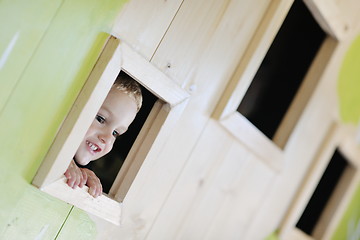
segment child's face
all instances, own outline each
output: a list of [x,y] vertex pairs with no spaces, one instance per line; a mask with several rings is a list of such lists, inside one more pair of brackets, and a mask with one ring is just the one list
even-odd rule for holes
[[97,159],[105,155],[111,150],[116,137],[124,133],[135,117],[137,112],[137,106],[134,100],[119,90],[112,88],[87,132],[74,157],[76,162],[81,165],[85,165],[92,161]]

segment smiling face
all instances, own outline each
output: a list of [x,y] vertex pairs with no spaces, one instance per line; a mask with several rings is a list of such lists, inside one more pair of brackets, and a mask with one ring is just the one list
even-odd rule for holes
[[112,149],[116,137],[124,133],[134,119],[137,113],[137,106],[134,100],[124,93],[116,89],[112,88],[87,132],[74,157],[75,161],[80,165],[84,165],[105,155]]

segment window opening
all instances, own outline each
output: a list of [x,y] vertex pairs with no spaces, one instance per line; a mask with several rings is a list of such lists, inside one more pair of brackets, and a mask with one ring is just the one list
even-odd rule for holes
[[236,110],[246,117],[249,121],[269,138],[273,138],[283,118],[291,103],[320,47],[325,39],[326,35],[317,23],[304,3],[299,0],[295,0],[290,10],[251,83],[240,104]]
[[[141,108],[136,117],[129,127],[129,129],[122,135],[117,138],[115,142],[112,150],[106,155],[102,157],[95,161],[90,162],[86,167],[94,171],[97,176],[100,180],[103,188],[103,192],[108,194],[113,183],[129,152],[148,116],[158,98],[145,88],[142,85],[141,87],[143,98],[143,103]],[[125,72],[121,71],[119,75],[127,75]]]
[[[118,225],[120,224],[123,204],[125,197],[133,182],[142,164],[145,160],[151,163],[155,159],[163,144],[186,105],[189,94],[125,43],[120,44],[120,40],[113,36],[108,35],[107,39],[104,39],[104,45],[95,64],[78,96],[64,121],[32,182],[36,187],[49,194],[103,219]],[[148,113],[137,113],[141,123],[135,123],[132,130],[127,133],[136,141],[131,141],[121,149],[127,149],[124,155],[127,159],[124,163],[111,187],[110,194],[104,194],[96,198],[91,197],[87,186],[73,189],[68,186],[64,174],[95,116],[102,104],[119,72],[122,74],[126,73],[144,87],[144,99],[145,105],[141,110]]]
[[333,194],[337,186],[344,174],[346,169],[351,167],[346,159],[340,151],[336,149],[330,161],[319,182],[308,203],[299,220],[295,226],[310,236],[314,234],[315,227],[319,222],[321,216],[324,211],[326,206]]

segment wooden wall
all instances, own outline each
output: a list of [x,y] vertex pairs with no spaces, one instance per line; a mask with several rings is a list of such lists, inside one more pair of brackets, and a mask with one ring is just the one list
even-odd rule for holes
[[[115,1],[70,1],[66,0],[49,3],[41,0],[26,6],[26,1],[2,0],[0,4],[0,19],[11,24],[0,28],[6,37],[0,41],[0,53],[5,51],[11,41],[17,41],[13,51],[0,73],[5,88],[0,88],[0,134],[5,140],[0,155],[0,183],[6,197],[0,197],[0,239],[141,239],[263,239],[282,226],[282,222],[294,200],[316,155],[335,124],[340,124],[336,91],[337,76],[344,54],[357,31],[359,3],[354,0],[331,1],[337,13],[346,16],[351,28],[344,38],[340,39],[321,77],[282,154],[281,167],[275,169],[231,134],[212,116],[228,84],[241,65],[252,41],[270,7],[277,5],[284,16],[291,4],[292,0],[243,0],[239,1],[217,0],[131,0],[120,10],[122,4]],[[48,196],[30,185],[31,180],[89,71],[101,41],[100,32],[108,32],[118,37],[191,94],[188,104],[155,161],[144,163],[123,202],[122,226],[116,226]],[[4,13],[18,13],[18,17]],[[330,45],[336,40],[328,40]]]

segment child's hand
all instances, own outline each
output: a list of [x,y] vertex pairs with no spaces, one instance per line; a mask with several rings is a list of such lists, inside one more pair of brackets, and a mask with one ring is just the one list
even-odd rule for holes
[[79,186],[81,188],[83,187],[87,180],[87,177],[75,163],[74,160],[72,160],[68,168],[64,174],[67,179],[67,182],[68,186],[74,189]]
[[99,178],[96,176],[94,172],[86,168],[80,168],[83,174],[83,176],[86,176],[86,184],[89,188],[89,194],[96,198],[102,194],[102,185]]

